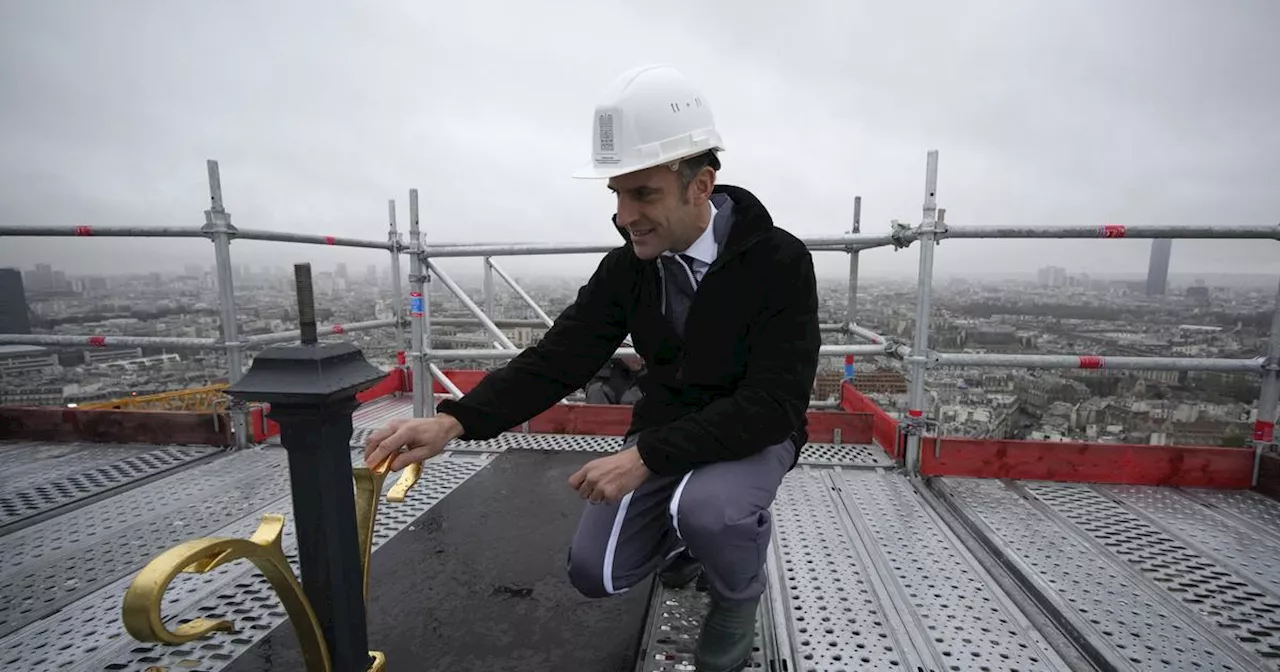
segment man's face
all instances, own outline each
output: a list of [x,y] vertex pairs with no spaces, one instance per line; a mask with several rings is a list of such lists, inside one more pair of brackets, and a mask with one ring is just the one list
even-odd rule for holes
[[705,167],[686,189],[681,189],[678,173],[666,165],[662,165],[609,179],[609,187],[617,196],[616,224],[627,232],[638,257],[647,260],[656,258],[666,251],[683,251],[693,244],[704,231],[709,219],[708,199],[714,185],[714,170]]

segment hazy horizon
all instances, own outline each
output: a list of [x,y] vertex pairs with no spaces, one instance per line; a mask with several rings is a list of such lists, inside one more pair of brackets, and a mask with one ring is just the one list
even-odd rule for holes
[[[592,105],[613,76],[638,62],[673,62],[704,88],[727,144],[720,181],[753,190],[783,227],[802,236],[837,235],[849,230],[855,194],[863,196],[862,231],[886,232],[891,220],[919,222],[927,150],[940,150],[939,199],[951,225],[1270,224],[1280,221],[1280,128],[1272,118],[1280,97],[1270,58],[1280,5],[1262,0],[1209,5],[1188,0],[1107,2],[874,5],[859,3],[723,3],[637,5],[563,0],[557,13],[525,3],[431,6],[405,1],[337,7],[289,2],[260,5],[185,5],[128,0],[99,6],[61,1],[6,4],[0,11],[0,76],[8,96],[0,115],[0,221],[6,225],[199,226],[208,202],[204,160],[219,159],[226,205],[236,226],[385,240],[386,199],[396,198],[402,233],[406,229],[408,188],[419,188],[427,240],[613,242],[610,199],[602,184],[569,179],[587,157]],[[1150,240],[957,241],[938,247],[938,275],[1020,272],[1056,264],[1077,273],[1146,273]],[[213,262],[212,246],[205,240],[13,238],[0,245],[0,266],[46,258],[81,274]],[[1179,275],[1280,270],[1280,241],[1179,241],[1174,243],[1171,272]],[[234,263],[388,264],[382,252],[244,241],[232,245]],[[918,246],[864,252],[865,276],[915,274]],[[590,273],[597,256],[506,259],[510,272]],[[848,263],[842,254],[819,254],[818,273],[835,277]],[[445,269],[479,268],[480,260],[444,260]]]

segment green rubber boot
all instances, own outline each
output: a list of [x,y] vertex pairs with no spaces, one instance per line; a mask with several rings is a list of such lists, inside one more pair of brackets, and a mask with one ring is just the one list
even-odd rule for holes
[[754,647],[756,616],[759,599],[748,602],[724,605],[712,600],[710,609],[704,620],[695,652],[695,662],[698,672],[739,672],[744,669],[749,661]]

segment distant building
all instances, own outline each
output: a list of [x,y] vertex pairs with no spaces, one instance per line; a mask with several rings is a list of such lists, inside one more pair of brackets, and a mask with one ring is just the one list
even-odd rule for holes
[[29,309],[26,298],[22,274],[18,270],[10,268],[2,268],[0,272],[0,333],[31,334],[31,326],[29,316]]
[[1068,275],[1065,268],[1054,266],[1048,266],[1039,269],[1038,274],[1039,285],[1043,287],[1062,287],[1068,285]]
[[1152,245],[1145,293],[1149,296],[1161,296],[1166,293],[1171,255],[1172,239],[1155,239]]
[[903,374],[896,371],[886,369],[868,372],[858,372],[853,381],[853,386],[859,391],[865,394],[904,394],[908,392],[908,385],[907,380]]
[[819,400],[839,399],[841,383],[844,375],[842,370],[833,368],[823,368],[817,372],[812,389],[813,396]]

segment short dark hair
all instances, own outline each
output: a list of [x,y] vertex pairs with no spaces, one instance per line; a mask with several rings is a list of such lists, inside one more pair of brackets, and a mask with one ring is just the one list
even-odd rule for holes
[[714,149],[681,160],[678,165],[677,172],[682,197],[686,197],[688,187],[704,167],[708,167],[718,171],[721,165]]

